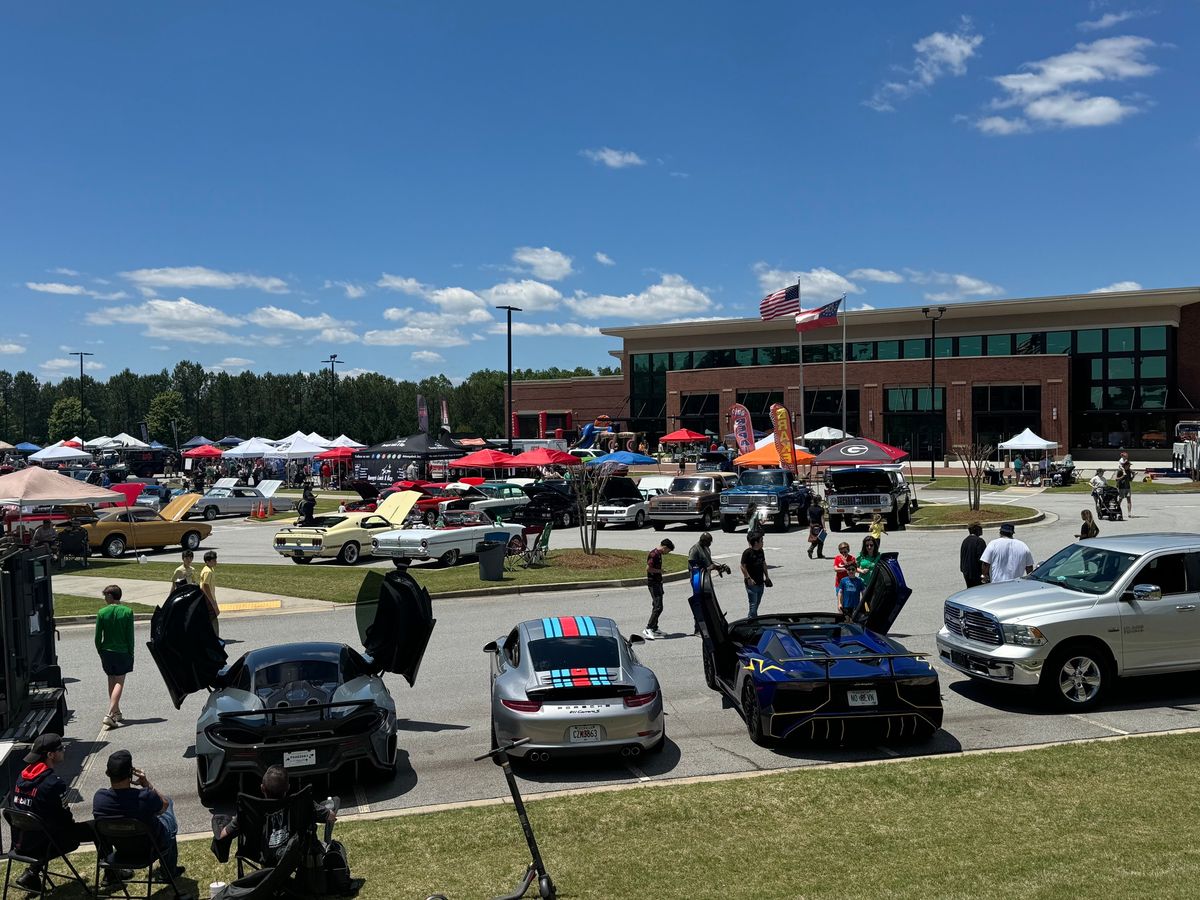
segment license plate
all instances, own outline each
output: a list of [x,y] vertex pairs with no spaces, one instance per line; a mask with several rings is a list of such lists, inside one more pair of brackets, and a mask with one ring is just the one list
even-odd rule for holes
[[600,742],[600,727],[593,725],[591,726],[572,726],[569,731],[569,742],[574,743]]
[[951,660],[954,664],[965,667],[969,665],[968,656],[961,651],[953,650],[951,652]]
[[288,768],[303,767],[316,765],[317,761],[316,749],[305,750],[286,752],[283,755],[283,767]]
[[877,693],[875,690],[859,690],[857,691],[848,691],[847,697],[849,706],[878,706]]

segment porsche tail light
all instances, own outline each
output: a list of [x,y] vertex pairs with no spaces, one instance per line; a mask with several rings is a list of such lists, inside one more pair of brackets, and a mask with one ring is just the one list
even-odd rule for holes
[[624,696],[624,703],[626,707],[631,708],[641,707],[650,703],[657,697],[657,691],[652,691],[647,693],[630,695]]
[[534,700],[518,700],[502,699],[502,703],[505,707],[514,711],[526,713],[534,713],[540,711],[543,702]]

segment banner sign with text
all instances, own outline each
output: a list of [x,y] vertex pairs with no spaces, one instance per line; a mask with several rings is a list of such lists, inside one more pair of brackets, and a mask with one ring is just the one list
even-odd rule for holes
[[417,395],[418,431],[422,433],[428,433],[429,429],[429,416],[427,404],[423,395]]
[[754,448],[753,430],[749,411],[743,404],[735,403],[730,408],[729,413],[734,437],[739,456],[751,452]]
[[798,473],[793,442],[790,413],[784,405],[776,403],[771,406],[769,412],[774,428],[774,437],[776,449],[780,459],[781,467]]

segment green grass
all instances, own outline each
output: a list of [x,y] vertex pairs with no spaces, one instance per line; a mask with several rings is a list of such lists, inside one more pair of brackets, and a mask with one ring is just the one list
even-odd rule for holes
[[975,521],[985,523],[1026,518],[1037,514],[1037,509],[1021,506],[997,504],[981,504],[979,510],[971,510],[964,504],[937,505],[923,504],[912,514],[912,523],[916,525],[939,525],[960,524],[965,525]]
[[[546,866],[564,898],[688,898],[934,898],[992,897],[1009,893],[1045,900],[1103,897],[1194,898],[1200,878],[1200,846],[1180,837],[1194,832],[1195,805],[1185,799],[1200,761],[1200,735],[1177,735],[1058,747],[1019,753],[922,760],[847,769],[824,768],[731,781],[592,794],[529,802],[529,813]],[[491,896],[511,888],[523,870],[528,855],[511,805],[338,824],[334,834],[345,844],[353,874],[367,878],[361,899],[419,898],[441,891],[453,900]],[[235,878],[235,866],[216,863],[206,838],[181,845],[181,862],[198,885]],[[498,795],[505,790],[497,769],[488,784]],[[461,757],[479,748],[459,747]]]
[[[338,602],[353,602],[364,578],[371,569],[326,563],[306,565],[218,564],[218,587]],[[503,584],[507,586],[634,578],[645,576],[645,553],[641,551],[603,549],[594,557],[577,550],[550,551],[549,565],[506,572]],[[442,568],[437,563],[412,566],[410,573],[433,593],[497,586],[501,583],[479,581],[477,564],[470,560],[450,568]],[[149,562],[141,565],[124,561],[92,560],[89,573],[95,575],[109,569],[113,577],[168,582],[176,567],[175,563]],[[664,557],[664,571],[668,573],[685,570],[686,558],[679,553]]]
[[[56,617],[93,615],[106,603],[102,597],[88,597],[54,592],[54,609]],[[153,613],[154,607],[137,603],[125,603],[136,613]]]

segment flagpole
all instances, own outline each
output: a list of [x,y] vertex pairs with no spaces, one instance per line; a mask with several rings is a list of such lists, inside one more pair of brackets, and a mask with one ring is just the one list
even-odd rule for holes
[[[799,382],[799,442],[804,446],[805,424],[805,396],[803,366],[803,331],[797,328],[798,348]],[[799,277],[797,277],[797,306],[799,310],[803,311],[802,297]]]
[[[842,314],[843,333],[842,338],[842,394],[841,398],[842,416],[842,439],[847,439],[847,389],[846,374],[847,370],[846,317],[846,311],[843,307]],[[844,302],[846,294],[843,294],[842,301]]]

